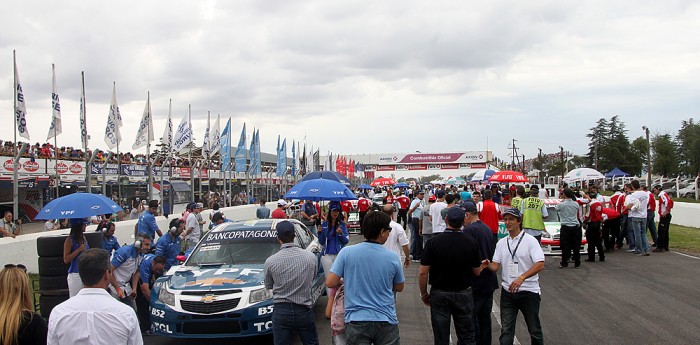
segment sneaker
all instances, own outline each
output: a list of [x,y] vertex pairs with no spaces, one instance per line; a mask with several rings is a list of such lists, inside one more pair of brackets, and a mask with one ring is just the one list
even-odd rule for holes
[[643,254],[643,256],[650,256],[650,253],[645,251]]
[[629,249],[625,251],[628,253],[634,253],[637,251],[634,249]]
[[638,256],[642,256],[644,254],[640,252],[641,253],[637,253],[634,255]]
[[563,265],[561,264],[557,267],[562,268],[566,268],[569,266],[567,265]]

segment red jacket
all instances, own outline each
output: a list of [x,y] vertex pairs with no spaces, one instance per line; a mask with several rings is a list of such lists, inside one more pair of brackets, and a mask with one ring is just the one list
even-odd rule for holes
[[589,222],[598,222],[602,221],[603,208],[602,204],[598,201],[593,199],[589,205]]
[[621,214],[614,209],[610,208],[603,208],[602,211],[602,213],[606,215],[608,220],[619,218],[620,215]]
[[358,201],[358,208],[360,212],[367,212],[369,209],[370,205],[370,201],[366,198],[360,198]]
[[499,220],[501,216],[500,207],[495,203],[491,200],[486,200],[478,204],[481,206],[479,212],[479,216],[481,221],[491,229],[492,233],[497,234],[499,226]]
[[341,201],[340,204],[342,212],[348,213],[351,211],[352,207],[352,205],[350,201]]
[[649,193],[649,198],[647,210],[652,212],[650,213],[654,213],[656,209],[656,199],[654,194],[650,192]]
[[399,209],[408,209],[410,205],[410,200],[407,196],[403,195],[399,196],[396,200],[399,204]]

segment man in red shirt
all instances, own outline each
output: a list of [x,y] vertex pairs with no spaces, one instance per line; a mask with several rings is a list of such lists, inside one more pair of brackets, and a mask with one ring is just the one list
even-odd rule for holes
[[483,193],[483,200],[477,204],[477,209],[479,218],[483,223],[489,227],[492,232],[494,238],[492,250],[495,250],[495,245],[498,241],[499,218],[502,218],[501,211],[499,205],[492,200],[493,196],[492,190],[486,189]]
[[350,201],[346,200],[340,202],[341,212],[343,213],[346,223],[349,217],[349,212],[350,212],[352,208],[352,204]]
[[673,205],[673,201],[667,193],[663,191],[661,185],[658,185],[653,188],[653,191],[659,198],[658,212],[660,217],[658,228],[658,237],[657,248],[652,251],[656,252],[669,251],[669,227],[671,219],[671,212]]
[[277,204],[277,208],[272,212],[271,217],[273,219],[286,219],[287,217],[285,210],[285,206],[287,205],[286,201],[282,199],[280,199]]
[[596,199],[591,199],[590,204],[589,202],[588,224],[586,231],[586,238],[588,242],[588,259],[584,260],[587,262],[595,262],[596,248],[599,255],[599,262],[605,262],[605,256],[601,239],[601,226],[603,211],[603,205]]
[[[656,198],[654,193],[648,192],[649,196],[647,207],[647,228],[651,234],[653,242],[652,246],[657,248],[657,237],[658,239],[657,229],[655,221],[656,202]],[[648,191],[646,185],[643,188],[644,191]]]
[[626,194],[620,191],[619,187],[615,186],[613,195],[610,199],[611,208],[614,208],[620,215],[619,221],[620,225],[620,229],[617,238],[614,238],[616,244],[615,247],[617,249],[621,249],[623,244],[623,239],[627,237],[628,233],[627,228],[627,216],[628,212],[624,205]]
[[363,196],[361,196],[358,201],[358,206],[360,222],[361,226],[362,226],[364,219],[364,218],[368,211],[371,205],[371,203],[369,199]]
[[410,205],[411,201],[409,197],[404,194],[400,194],[396,199],[396,201],[399,205],[398,210],[398,217],[397,222],[402,225],[405,230],[407,227],[407,219],[408,209]]

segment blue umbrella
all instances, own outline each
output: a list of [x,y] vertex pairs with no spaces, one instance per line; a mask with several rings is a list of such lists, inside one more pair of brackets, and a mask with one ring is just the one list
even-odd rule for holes
[[363,184],[359,186],[358,189],[362,189],[366,190],[370,189],[374,189],[374,187],[372,187],[366,184]]
[[355,194],[344,185],[336,181],[324,179],[311,179],[313,180],[301,181],[292,187],[284,196],[285,199],[295,199],[319,201],[325,200],[332,201],[357,200],[357,198]]
[[121,211],[124,210],[110,199],[100,194],[80,193],[74,193],[69,195],[55,199],[44,206],[35,218],[36,219],[46,220],[50,219],[83,218]]
[[299,182],[318,179],[322,179],[335,181],[340,183],[348,187],[351,187],[351,182],[344,176],[336,172],[332,171],[314,171],[316,172],[311,172],[305,175]]
[[409,187],[409,185],[403,182],[402,182],[395,184],[394,187],[397,188],[405,188]]

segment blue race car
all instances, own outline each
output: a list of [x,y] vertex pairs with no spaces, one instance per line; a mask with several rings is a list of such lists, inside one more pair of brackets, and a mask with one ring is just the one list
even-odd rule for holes
[[[275,227],[279,219],[258,220],[224,223],[216,227],[204,236],[182,265],[173,267],[155,282],[151,293],[150,318],[152,331],[156,334],[171,337],[186,338],[245,337],[272,333],[271,315],[273,311],[272,292],[264,287],[264,261],[279,250],[280,245],[277,241]],[[315,254],[319,258],[318,270],[312,289],[312,300],[314,304],[325,290],[322,268],[320,264],[321,247],[315,234],[298,221],[288,220],[294,224],[296,231],[296,243],[302,248]]]

